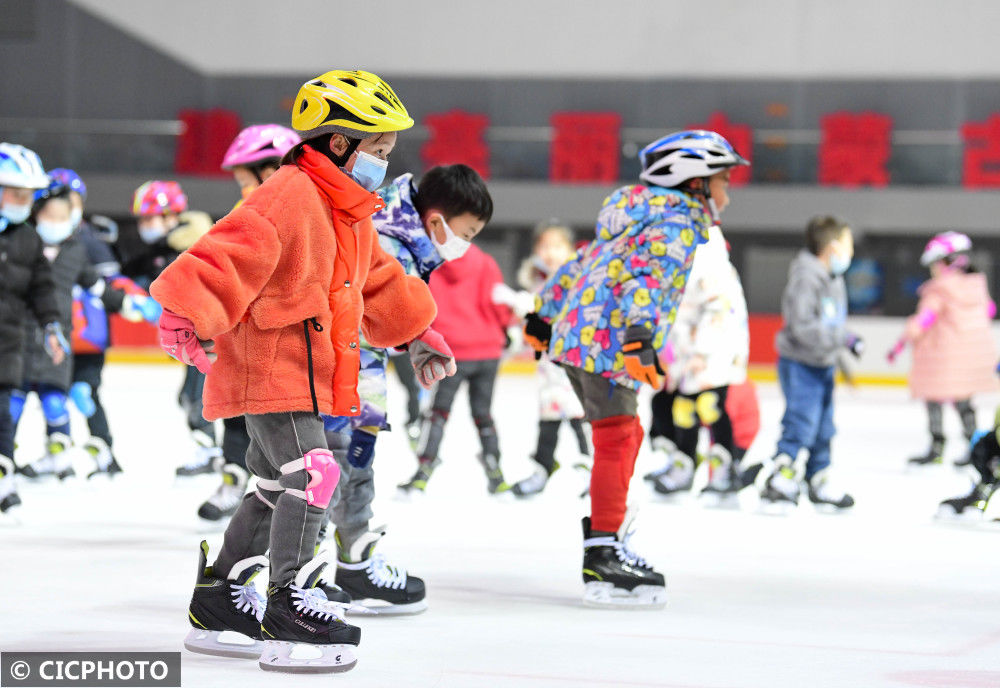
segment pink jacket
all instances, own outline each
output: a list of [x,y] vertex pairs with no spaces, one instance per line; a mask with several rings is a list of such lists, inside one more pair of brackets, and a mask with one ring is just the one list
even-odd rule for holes
[[990,328],[991,301],[984,274],[953,271],[930,280],[920,287],[918,310],[908,323],[908,333],[921,332],[919,320],[931,312],[935,316],[932,325],[913,340],[913,363],[910,378],[910,386],[913,397],[928,401],[945,402],[966,399],[978,392],[994,391],[997,387],[997,351]]

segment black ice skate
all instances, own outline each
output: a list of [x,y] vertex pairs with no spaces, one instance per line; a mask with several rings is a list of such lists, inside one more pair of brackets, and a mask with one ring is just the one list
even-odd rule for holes
[[176,477],[189,477],[218,472],[224,463],[222,456],[222,449],[215,444],[215,440],[205,432],[195,429],[191,434],[198,446],[190,461],[176,468],[175,473]]
[[15,476],[16,470],[14,462],[5,456],[0,455],[0,513],[4,513],[13,507],[21,504],[21,500],[16,491]]
[[944,442],[939,439],[934,439],[928,451],[923,455],[912,457],[907,460],[907,465],[915,467],[934,465],[938,465],[943,463]]
[[814,505],[832,507],[838,510],[847,509],[854,506],[855,501],[851,495],[833,486],[829,479],[827,470],[823,469],[816,474],[807,483],[808,498]]
[[189,620],[193,628],[184,640],[184,647],[193,652],[235,658],[258,659],[263,648],[260,626],[266,604],[264,597],[256,590],[252,580],[268,562],[265,556],[252,557],[236,563],[226,578],[219,578],[207,564],[208,544],[202,540],[196,585],[189,608]]
[[648,481],[656,492],[661,495],[670,496],[688,492],[692,486],[695,469],[694,464],[690,457],[678,450],[675,444],[667,438],[657,437],[652,440],[652,444],[654,452],[665,457],[667,461],[664,467],[659,470],[648,473],[644,476],[644,480]]
[[233,515],[237,509],[244,495],[249,477],[247,471],[235,464],[229,463],[222,468],[222,483],[216,490],[198,509],[198,517],[210,521],[218,521]]
[[400,493],[405,496],[424,493],[428,482],[433,473],[440,464],[439,458],[432,461],[420,461],[417,470],[410,480],[397,486]]
[[800,493],[800,477],[796,469],[794,460],[786,454],[778,454],[770,464],[759,472],[756,479],[760,489],[761,500],[763,505],[797,506]]
[[20,471],[26,478],[33,479],[54,475],[58,477],[60,481],[75,475],[68,450],[72,447],[72,439],[62,433],[56,432],[49,435],[46,445],[46,454],[30,464],[23,466]]
[[259,661],[260,668],[266,671],[293,673],[334,673],[350,671],[357,663],[355,651],[360,641],[360,629],[343,621],[344,605],[330,600],[318,584],[326,563],[319,558],[315,558],[300,569],[293,582],[288,586],[270,589],[265,613],[261,623],[261,632],[265,642]]
[[499,457],[491,454],[480,454],[479,460],[486,474],[487,480],[487,486],[489,494],[498,494],[510,490],[510,486],[505,480],[499,464]]
[[997,485],[981,482],[974,486],[967,495],[942,501],[939,506],[938,517],[944,518],[963,517],[982,517],[989,503],[992,496],[997,490]]
[[556,461],[551,472],[541,465],[536,466],[534,472],[528,477],[517,482],[510,488],[512,493],[519,497],[530,497],[541,493],[546,486],[551,475],[560,467]]
[[378,542],[384,534],[384,530],[377,530],[365,534],[353,544],[348,552],[340,550],[337,567],[336,582],[358,605],[369,611],[382,615],[397,615],[416,614],[426,610],[425,585],[422,579],[408,574],[405,569],[390,565],[382,554],[374,551]]
[[97,437],[92,437],[82,446],[87,453],[95,461],[95,469],[86,475],[88,480],[98,475],[104,474],[112,477],[123,471],[105,441]]
[[619,609],[643,609],[662,608],[666,603],[666,590],[664,576],[657,572],[644,560],[628,548],[631,534],[628,530],[631,520],[627,517],[618,534],[596,534],[592,532],[590,518],[586,516],[583,520],[584,553],[582,574],[585,587],[583,602],[585,606]]

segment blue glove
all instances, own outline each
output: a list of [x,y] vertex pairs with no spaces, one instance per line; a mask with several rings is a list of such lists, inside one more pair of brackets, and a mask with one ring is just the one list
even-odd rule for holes
[[68,395],[78,409],[85,417],[90,418],[96,413],[96,405],[93,399],[91,385],[84,381],[80,381],[73,384],[70,388]]
[[146,296],[129,294],[124,297],[120,313],[125,319],[134,322],[146,321],[151,324],[157,324],[162,313],[162,308],[153,298]]
[[349,464],[357,468],[367,468],[372,462],[376,436],[364,430],[356,429],[353,433],[347,456]]
[[49,356],[54,358],[56,353],[53,347],[50,346],[49,337],[55,336],[64,354],[68,355],[71,351],[70,346],[64,334],[60,322],[51,322],[44,327],[44,345],[46,352]]
[[144,297],[137,305],[145,321],[150,324],[157,324],[162,313],[162,307],[151,297]]

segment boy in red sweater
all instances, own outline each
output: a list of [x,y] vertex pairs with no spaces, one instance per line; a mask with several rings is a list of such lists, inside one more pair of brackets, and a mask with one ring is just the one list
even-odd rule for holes
[[463,381],[468,382],[469,401],[473,420],[478,430],[482,451],[479,458],[486,473],[489,493],[497,494],[510,489],[503,476],[499,463],[500,455],[497,434],[491,411],[494,386],[502,353],[507,341],[506,329],[513,321],[513,313],[505,306],[495,304],[491,298],[494,286],[503,282],[502,274],[495,260],[473,244],[461,258],[447,262],[432,274],[429,285],[439,311],[433,326],[449,343],[457,364],[457,373],[439,383],[433,400],[429,418],[424,424],[417,449],[419,460],[418,470],[409,481],[399,486],[401,493],[423,492],[431,475],[440,462],[438,453],[454,399]]

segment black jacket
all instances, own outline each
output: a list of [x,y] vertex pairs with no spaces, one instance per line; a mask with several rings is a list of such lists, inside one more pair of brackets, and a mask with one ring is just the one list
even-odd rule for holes
[[[85,289],[91,289],[102,280],[89,258],[84,244],[74,235],[58,246],[45,247],[42,253],[50,252],[52,277],[54,282],[59,321],[68,339],[72,330],[73,286],[78,285]],[[64,362],[56,367],[45,350],[42,330],[34,324],[29,324],[25,360],[24,383],[46,383],[67,391],[71,382],[72,356],[69,351]],[[101,297],[107,312],[116,312],[122,308],[124,292],[105,285]]]
[[[0,234],[0,386],[21,386],[23,379],[23,356],[25,337],[25,323],[31,321],[44,325],[57,320],[59,316],[51,265],[42,252],[43,244],[33,226],[29,222],[16,225],[8,225]],[[0,217],[0,223],[6,224],[5,220]]]

